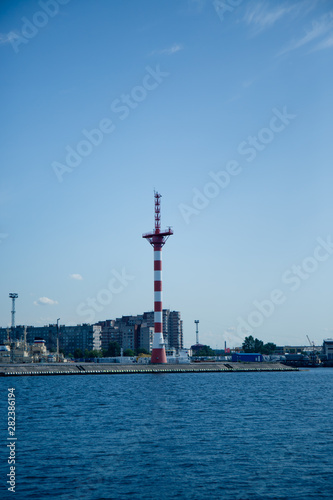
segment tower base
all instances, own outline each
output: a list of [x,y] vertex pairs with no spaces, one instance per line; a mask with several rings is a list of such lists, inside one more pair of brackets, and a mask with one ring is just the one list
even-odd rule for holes
[[164,347],[162,348],[154,348],[152,349],[151,362],[153,364],[165,364],[168,362],[167,361],[165,349]]

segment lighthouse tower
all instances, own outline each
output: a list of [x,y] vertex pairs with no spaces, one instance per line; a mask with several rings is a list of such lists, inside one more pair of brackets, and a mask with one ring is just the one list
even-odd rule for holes
[[154,335],[151,362],[155,364],[160,363],[167,363],[163,333],[162,302],[162,248],[169,236],[173,234],[171,227],[161,232],[160,221],[160,201],[161,195],[155,191],[154,195],[155,201],[155,228],[153,232],[144,234],[141,236],[148,240],[153,247],[154,251]]

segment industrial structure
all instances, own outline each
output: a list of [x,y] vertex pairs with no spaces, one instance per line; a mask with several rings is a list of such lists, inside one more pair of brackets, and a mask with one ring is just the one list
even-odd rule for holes
[[199,333],[198,328],[199,320],[194,320],[194,322],[196,325],[196,344],[199,344]]
[[148,240],[153,247],[154,251],[154,334],[152,354],[151,359],[151,363],[167,363],[163,333],[162,308],[162,248],[169,236],[173,234],[171,227],[161,232],[160,200],[161,196],[158,192],[154,192],[155,204],[155,227],[153,232],[143,234],[142,237]]
[[25,364],[26,363],[53,362],[58,361],[64,361],[64,356],[62,355],[57,357],[52,353],[48,352],[45,340],[39,337],[35,337],[34,341],[30,345],[27,341],[27,327],[23,327],[23,336],[20,340],[18,339],[14,340],[10,338],[10,329],[7,327],[7,340],[3,343],[0,344],[0,363],[4,364],[15,363]]
[[15,327],[15,301],[17,297],[18,299],[18,294],[16,293],[9,293],[9,298],[13,299],[12,300],[12,304],[11,319],[11,328],[14,329]]

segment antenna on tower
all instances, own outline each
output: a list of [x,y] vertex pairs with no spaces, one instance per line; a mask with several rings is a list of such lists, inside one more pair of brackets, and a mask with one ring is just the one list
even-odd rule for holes
[[12,304],[11,319],[11,327],[14,331],[15,327],[15,301],[17,297],[18,299],[18,294],[16,293],[9,293],[9,298],[13,299],[12,300]]

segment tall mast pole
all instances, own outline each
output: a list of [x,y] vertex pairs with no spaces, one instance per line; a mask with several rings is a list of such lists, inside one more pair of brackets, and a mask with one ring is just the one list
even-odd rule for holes
[[59,322],[60,318],[58,318],[57,321],[57,337],[56,354],[56,359],[58,363],[59,361]]
[[199,344],[199,335],[198,328],[199,320],[194,320],[194,321],[196,325],[196,344]]
[[154,335],[151,362],[155,364],[160,363],[167,363],[165,348],[165,344],[163,336],[163,321],[162,298],[162,248],[169,236],[173,234],[171,227],[161,232],[160,219],[160,201],[161,195],[157,192],[154,193],[155,203],[155,227],[153,232],[144,234],[141,236],[148,240],[153,247],[154,251]]
[[13,331],[15,328],[15,301],[17,297],[18,299],[18,294],[16,293],[9,293],[9,298],[13,299],[12,300],[12,304],[11,319],[11,327]]

